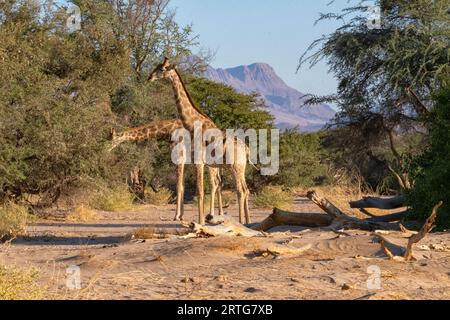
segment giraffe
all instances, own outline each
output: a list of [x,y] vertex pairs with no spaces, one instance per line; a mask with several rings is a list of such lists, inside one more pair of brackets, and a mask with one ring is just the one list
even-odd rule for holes
[[[140,141],[154,139],[160,139],[170,137],[174,131],[183,127],[182,120],[169,120],[154,122],[138,127],[128,129],[118,134],[113,128],[111,131],[111,138],[112,142],[109,150],[110,152],[124,142],[129,141]],[[223,215],[223,209],[221,191],[221,179],[219,169],[214,167],[209,166],[208,170],[210,178],[211,190],[211,195],[210,214],[214,215],[215,194],[217,193],[219,208],[219,215]],[[175,221],[183,220],[184,210],[184,169],[185,163],[177,164],[177,201]]]
[[[172,85],[178,111],[184,128],[188,130],[194,139],[195,123],[200,122],[203,130],[212,129],[219,129],[213,121],[197,107],[191,98],[177,69],[172,65],[166,56],[163,62],[156,67],[148,77],[148,81],[153,82],[162,79],[169,79]],[[235,161],[230,165],[236,185],[239,207],[239,219],[242,224],[245,220],[247,224],[251,223],[248,202],[250,193],[246,183],[245,176],[246,162],[248,157],[248,149],[246,145],[242,140],[235,138],[230,142],[224,135],[225,146],[233,146],[235,153]],[[197,191],[199,202],[199,220],[200,224],[205,224],[205,218],[203,206],[204,196],[204,187],[203,183],[204,177],[204,154],[206,146],[204,139],[201,139],[200,147],[201,161],[196,162],[197,180]],[[246,161],[240,161],[236,159],[245,159]],[[223,165],[217,165],[218,168]]]

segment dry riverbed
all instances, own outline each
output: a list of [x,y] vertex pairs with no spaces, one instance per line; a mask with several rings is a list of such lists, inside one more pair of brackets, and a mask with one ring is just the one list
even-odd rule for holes
[[[87,223],[70,223],[56,217],[38,221],[28,228],[28,237],[18,238],[10,244],[0,245],[0,264],[9,266],[34,267],[39,269],[39,282],[61,298],[74,299],[450,299],[450,233],[435,233],[428,236],[416,247],[419,260],[405,263],[391,261],[386,258],[372,233],[361,231],[350,231],[345,235],[316,229],[310,230],[303,228],[280,228],[273,230],[265,237],[252,238],[234,237],[200,238],[136,239],[131,236],[138,229],[151,228],[159,233],[175,234],[182,227],[179,223],[171,221],[174,215],[174,206],[145,206],[134,212],[99,212],[97,221]],[[273,256],[256,254],[265,248],[276,245],[300,248],[310,243],[311,248],[302,254]],[[72,266],[80,266],[81,290],[68,290],[66,270]],[[299,197],[295,204],[295,211],[320,213],[320,209],[305,199]],[[270,214],[270,210],[252,210],[254,221],[260,221]],[[196,220],[194,206],[187,205],[186,220]],[[229,216],[237,217],[237,208],[233,206],[227,209]],[[406,242],[399,235],[391,234],[392,238],[401,243]]]

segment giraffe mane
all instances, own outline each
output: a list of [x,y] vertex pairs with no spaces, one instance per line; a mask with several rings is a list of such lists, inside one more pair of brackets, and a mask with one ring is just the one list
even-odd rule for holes
[[196,104],[194,102],[189,93],[181,76],[179,72],[176,68],[173,68],[173,69],[176,73],[180,79],[180,81],[187,96],[191,104],[196,111],[207,119],[214,123],[214,122],[211,118],[198,108]]

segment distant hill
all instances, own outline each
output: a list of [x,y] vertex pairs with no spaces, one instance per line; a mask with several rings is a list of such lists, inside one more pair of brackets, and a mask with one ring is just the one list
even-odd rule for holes
[[270,113],[274,115],[277,128],[292,128],[298,126],[301,131],[315,131],[321,128],[335,115],[335,111],[329,106],[324,104],[316,105],[304,105],[304,94],[288,86],[276,73],[270,65],[263,63],[257,63],[246,66],[239,66],[234,68],[224,69],[215,69],[209,66],[204,76],[210,80],[228,85],[240,92],[247,93],[258,92],[266,100]]

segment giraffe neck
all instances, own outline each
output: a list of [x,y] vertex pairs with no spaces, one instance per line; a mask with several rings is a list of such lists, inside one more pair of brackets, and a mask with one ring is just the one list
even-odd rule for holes
[[211,119],[200,110],[196,107],[189,94],[186,88],[180,75],[176,69],[173,69],[170,75],[170,78],[172,85],[176,101],[177,108],[184,126],[187,129],[192,132],[194,129],[194,123],[199,120],[203,125],[204,128],[218,128]]
[[179,120],[170,120],[166,121],[153,122],[143,126],[126,130],[113,138],[113,143],[115,147],[124,142],[129,141],[140,141],[153,139],[160,138],[170,137],[173,131],[178,129],[183,128],[183,123]]

